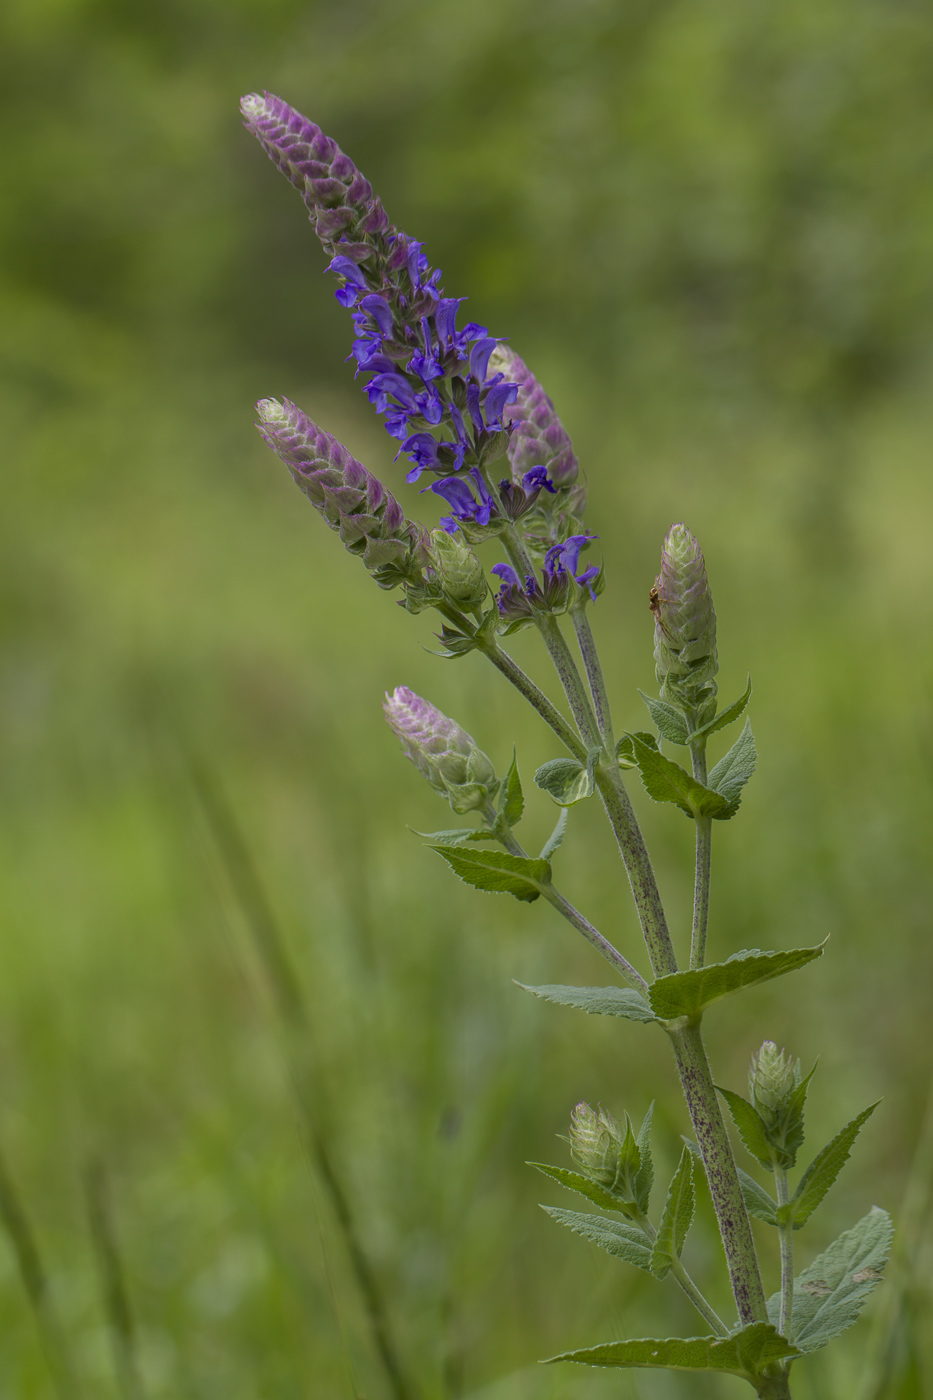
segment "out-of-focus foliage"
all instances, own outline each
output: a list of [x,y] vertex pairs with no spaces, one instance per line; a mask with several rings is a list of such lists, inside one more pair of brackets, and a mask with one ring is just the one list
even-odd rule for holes
[[[822,1070],[807,1112],[827,1140],[868,1099],[887,1096],[822,1213],[820,1247],[877,1201],[913,1223],[869,1319],[828,1354],[802,1363],[794,1394],[908,1400],[929,1392],[930,1240],[923,1231],[933,1134],[920,1130],[929,1079],[931,760],[930,376],[933,371],[933,19],[916,1],[474,0],[469,4],[267,0],[8,0],[0,15],[0,385],[5,465],[0,530],[0,1150],[34,1226],[81,1394],[119,1396],[81,1182],[90,1159],[103,1161],[134,1315],[144,1395],[230,1399],[387,1394],[320,1175],[308,1168],[286,1063],[311,1060],[312,1097],[386,1297],[393,1330],[425,1396],[536,1400],[563,1395],[569,1381],[534,1358],[623,1334],[696,1331],[678,1298],[551,1227],[534,1203],[562,1204],[521,1163],[560,1159],[571,1106],[583,1097],[639,1119],[656,1097],[656,1142],[672,1170],[685,1123],[665,1045],[647,1028],[544,1005],[510,982],[599,982],[602,967],[547,913],[465,889],[407,831],[447,820],[382,723],[381,692],[405,683],[454,716],[505,771],[515,738],[525,780],[556,748],[476,657],[449,664],[429,656],[430,618],[406,618],[327,533],[250,426],[254,399],[289,394],[434,525],[343,363],[351,338],[299,200],[238,124],[239,93],[268,86],[308,113],[343,145],[477,318],[512,343],[553,394],[583,463],[610,584],[593,612],[621,725],[644,725],[636,688],[654,689],[649,589],[665,530],[683,518],[703,543],[718,611],[723,704],[752,676],[760,767],[737,819],[718,831],[710,953],[831,941],[817,967],[709,1013],[711,1051],[722,1082],[741,1087],[748,1055],[765,1035]],[[268,981],[188,776],[192,754],[228,796],[276,913],[311,1017],[299,1047],[279,1036]],[[635,920],[598,812],[577,808],[554,868],[587,913],[639,959]],[[0,1392],[42,1398],[54,1394],[10,1248],[0,1241]],[[687,926],[690,830],[678,813],[641,805],[677,931]],[[575,1396],[713,1396],[704,1382],[600,1376],[573,1376]],[[709,1222],[691,1238],[691,1271],[712,1279],[719,1251]],[[554,813],[543,795],[525,820],[545,837]],[[514,650],[550,685],[525,636]]]

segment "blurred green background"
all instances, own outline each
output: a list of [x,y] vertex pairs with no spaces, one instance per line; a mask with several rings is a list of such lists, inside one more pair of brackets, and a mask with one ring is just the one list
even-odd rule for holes
[[[663,1037],[535,1002],[510,981],[604,981],[603,965],[548,911],[469,891],[407,830],[449,825],[449,815],[399,752],[379,713],[382,691],[407,683],[463,723],[504,769],[515,738],[525,780],[557,747],[479,658],[435,660],[431,616],[407,617],[327,531],[250,426],[256,397],[289,394],[432,522],[344,363],[351,337],[299,199],[238,123],[239,94],[269,87],[316,119],[354,158],[474,317],[510,339],[552,393],[584,464],[609,582],[594,614],[621,727],[642,727],[653,671],[648,593],[666,527],[683,518],[703,540],[719,613],[722,696],[730,701],[752,672],[760,767],[737,821],[716,831],[712,953],[832,940],[815,968],[716,1008],[707,1032],[719,1080],[742,1090],[748,1055],[767,1036],[821,1067],[810,1097],[814,1149],[873,1098],[885,1097],[844,1176],[799,1244],[803,1263],[876,1202],[906,1221],[892,1273],[855,1332],[796,1370],[795,1396],[906,1400],[931,1394],[928,1080],[931,1062],[931,449],[933,445],[933,18],[918,0],[472,0],[468,7],[420,0],[7,0],[1,15],[0,370],[5,466],[1,516],[0,1197],[21,1253],[0,1239],[0,1395],[248,1400],[338,1397],[498,1400],[656,1400],[748,1394],[739,1381],[537,1367],[535,1358],[617,1336],[696,1332],[681,1296],[553,1226],[536,1203],[573,1204],[522,1163],[568,1160],[558,1135],[581,1096],[640,1119],[652,1097],[661,1165],[673,1166],[687,1122]],[[619,865],[598,811],[577,808],[556,871],[571,897],[643,963]],[[636,797],[679,937],[688,923],[691,831],[679,814]],[[406,1379],[393,1390],[378,1352],[313,1134],[339,1177]],[[308,1014],[288,1019],[260,939],[269,914]],[[727,1307],[707,1202],[688,1248],[690,1268]],[[540,794],[525,822],[534,843],[555,815]],[[532,639],[522,633],[512,650],[550,687]],[[762,1226],[761,1249],[774,1287],[774,1246]]]

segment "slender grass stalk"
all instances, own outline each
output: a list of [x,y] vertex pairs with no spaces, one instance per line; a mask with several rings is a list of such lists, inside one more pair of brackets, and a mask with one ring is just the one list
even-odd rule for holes
[[145,1394],[138,1359],[138,1337],[125,1272],[114,1227],[107,1180],[102,1163],[96,1160],[89,1163],[84,1174],[84,1184],[90,1234],[98,1265],[105,1312],[108,1320],[117,1381],[125,1400],[142,1400]]
[[56,1395],[62,1400],[75,1400],[79,1393],[74,1368],[52,1298],[49,1280],[34,1231],[7,1163],[0,1153],[0,1217],[12,1247],[20,1279],[35,1322]]
[[319,1080],[316,1075],[312,1094],[310,1070],[311,1051],[309,1018],[299,985],[286,951],[284,940],[250,852],[232,810],[217,783],[202,764],[189,758],[191,779],[270,984],[278,1013],[286,1032],[292,1087],[302,1118],[306,1148],[329,1201],[357,1285],[374,1350],[393,1400],[417,1400],[419,1392],[403,1361],[392,1331],[381,1283],[365,1249],[350,1199],[335,1165],[321,1121]]

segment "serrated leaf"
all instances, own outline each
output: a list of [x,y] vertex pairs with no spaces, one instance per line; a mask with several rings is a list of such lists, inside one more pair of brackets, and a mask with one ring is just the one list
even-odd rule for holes
[[735,702],[713,719],[699,727],[690,737],[695,738],[702,736],[707,736],[722,729],[740,718],[748,704],[752,693],[752,683],[749,675],[746,690],[739,700]]
[[647,707],[654,723],[662,736],[675,744],[683,745],[687,743],[688,733],[685,719],[675,707],[662,700],[651,697],[639,690],[639,694]]
[[561,811],[556,824],[550,836],[541,851],[539,858],[548,861],[562,843],[566,830],[569,818],[569,808]]
[[727,1372],[748,1380],[758,1377],[770,1363],[801,1355],[797,1347],[780,1336],[775,1326],[762,1322],[757,1322],[727,1337],[640,1339],[612,1342],[547,1358],[548,1362],[569,1361],[597,1366],[628,1368],[655,1368]]
[[508,826],[516,826],[521,819],[524,811],[524,798],[514,749],[511,763],[506,775],[502,782],[499,798],[499,812]]
[[657,739],[653,734],[639,731],[633,734],[629,733],[624,734],[617,744],[615,752],[619,765],[625,768],[637,767],[637,760],[635,754],[633,741],[637,738],[641,740],[651,748],[658,750],[659,746]]
[[534,782],[551,796],[558,805],[568,807],[593,795],[595,788],[595,768],[600,750],[594,749],[588,753],[585,765],[571,758],[558,758],[545,763],[534,773]]
[[556,1207],[542,1206],[546,1213],[563,1225],[612,1254],[639,1268],[649,1271],[651,1251],[644,1234],[639,1228],[624,1222]]
[[862,1127],[879,1104],[878,1100],[852,1119],[814,1159],[801,1179],[791,1203],[794,1228],[801,1228],[826,1195],[847,1160],[851,1149]]
[[653,1162],[650,1140],[654,1103],[651,1103],[646,1113],[637,1138],[637,1145],[641,1159],[641,1165],[634,1184],[635,1190],[636,1202],[642,1212],[647,1214],[654,1177]]
[[662,754],[639,734],[629,734],[632,748],[646,792],[656,801],[674,803],[690,817],[702,815],[725,817],[729,813],[730,800],[719,793],[699,782],[683,768]]
[[657,1016],[663,1019],[672,1019],[684,1015],[696,1018],[706,1006],[725,997],[802,967],[822,954],[824,944],[814,948],[796,949],[783,952],[766,952],[759,950],[742,950],[723,963],[710,964],[700,969],[666,975],[656,980],[650,987],[651,1006]]
[[[794,1281],[792,1320],[796,1345],[805,1353],[818,1350],[855,1322],[866,1299],[882,1277],[893,1234],[893,1224],[888,1213],[874,1206],[853,1228],[842,1235]],[[767,1302],[769,1317],[774,1321],[780,1317],[781,1295],[777,1292]]]
[[749,1214],[773,1226],[778,1226],[778,1205],[765,1189],[741,1168],[736,1167],[744,1200]]
[[445,845],[458,845],[468,842],[495,841],[499,838],[494,830],[486,828],[465,828],[444,830],[431,833],[423,833],[413,828],[409,828],[415,834],[432,843],[437,843]]
[[518,857],[503,851],[471,851],[455,845],[434,845],[430,848],[443,856],[461,879],[481,890],[508,893],[520,900],[530,902],[538,898],[543,888],[550,883],[551,873],[549,863],[544,860]]
[[641,995],[633,990],[613,986],[605,987],[578,987],[553,984],[534,986],[518,983],[517,985],[539,997],[557,1004],[579,1008],[590,1014],[612,1015],[639,1022],[655,1022],[657,1018]]
[[679,1164],[672,1179],[651,1254],[650,1270],[657,1279],[665,1278],[675,1258],[679,1259],[694,1215],[695,1207],[695,1194],[693,1182],[693,1159],[688,1149],[684,1147]]
[[743,1143],[751,1155],[766,1169],[772,1169],[773,1151],[762,1119],[754,1105],[733,1091],[716,1086],[717,1090],[726,1102]]
[[742,789],[754,772],[757,759],[757,751],[749,720],[747,720],[737,741],[727,753],[714,767],[708,777],[709,786],[726,799],[729,805],[729,816],[734,814],[740,803]]
[[617,1211],[623,1211],[623,1204],[596,1183],[580,1173],[563,1168],[535,1162],[528,1162],[527,1165],[534,1167],[544,1174],[554,1179],[567,1188],[577,1192],[602,1208]]
[[818,1060],[811,1070],[792,1093],[789,1100],[785,1116],[786,1122],[783,1141],[783,1159],[782,1164],[786,1167],[795,1165],[797,1152],[805,1139],[804,1118],[804,1109],[809,1086],[817,1067]]

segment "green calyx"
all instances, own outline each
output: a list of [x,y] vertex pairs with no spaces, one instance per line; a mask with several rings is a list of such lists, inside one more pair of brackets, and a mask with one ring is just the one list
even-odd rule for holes
[[637,1139],[629,1117],[625,1115],[624,1126],[602,1107],[595,1109],[585,1102],[579,1102],[572,1113],[569,1137],[572,1155],[588,1179],[604,1189],[618,1201],[623,1213],[635,1217],[646,1213],[653,1175],[648,1136],[650,1129],[650,1112]]
[[430,546],[429,567],[433,569],[436,582],[447,599],[459,608],[474,609],[481,607],[488,593],[488,586],[482,564],[472,549],[442,529],[434,529],[430,535]]

